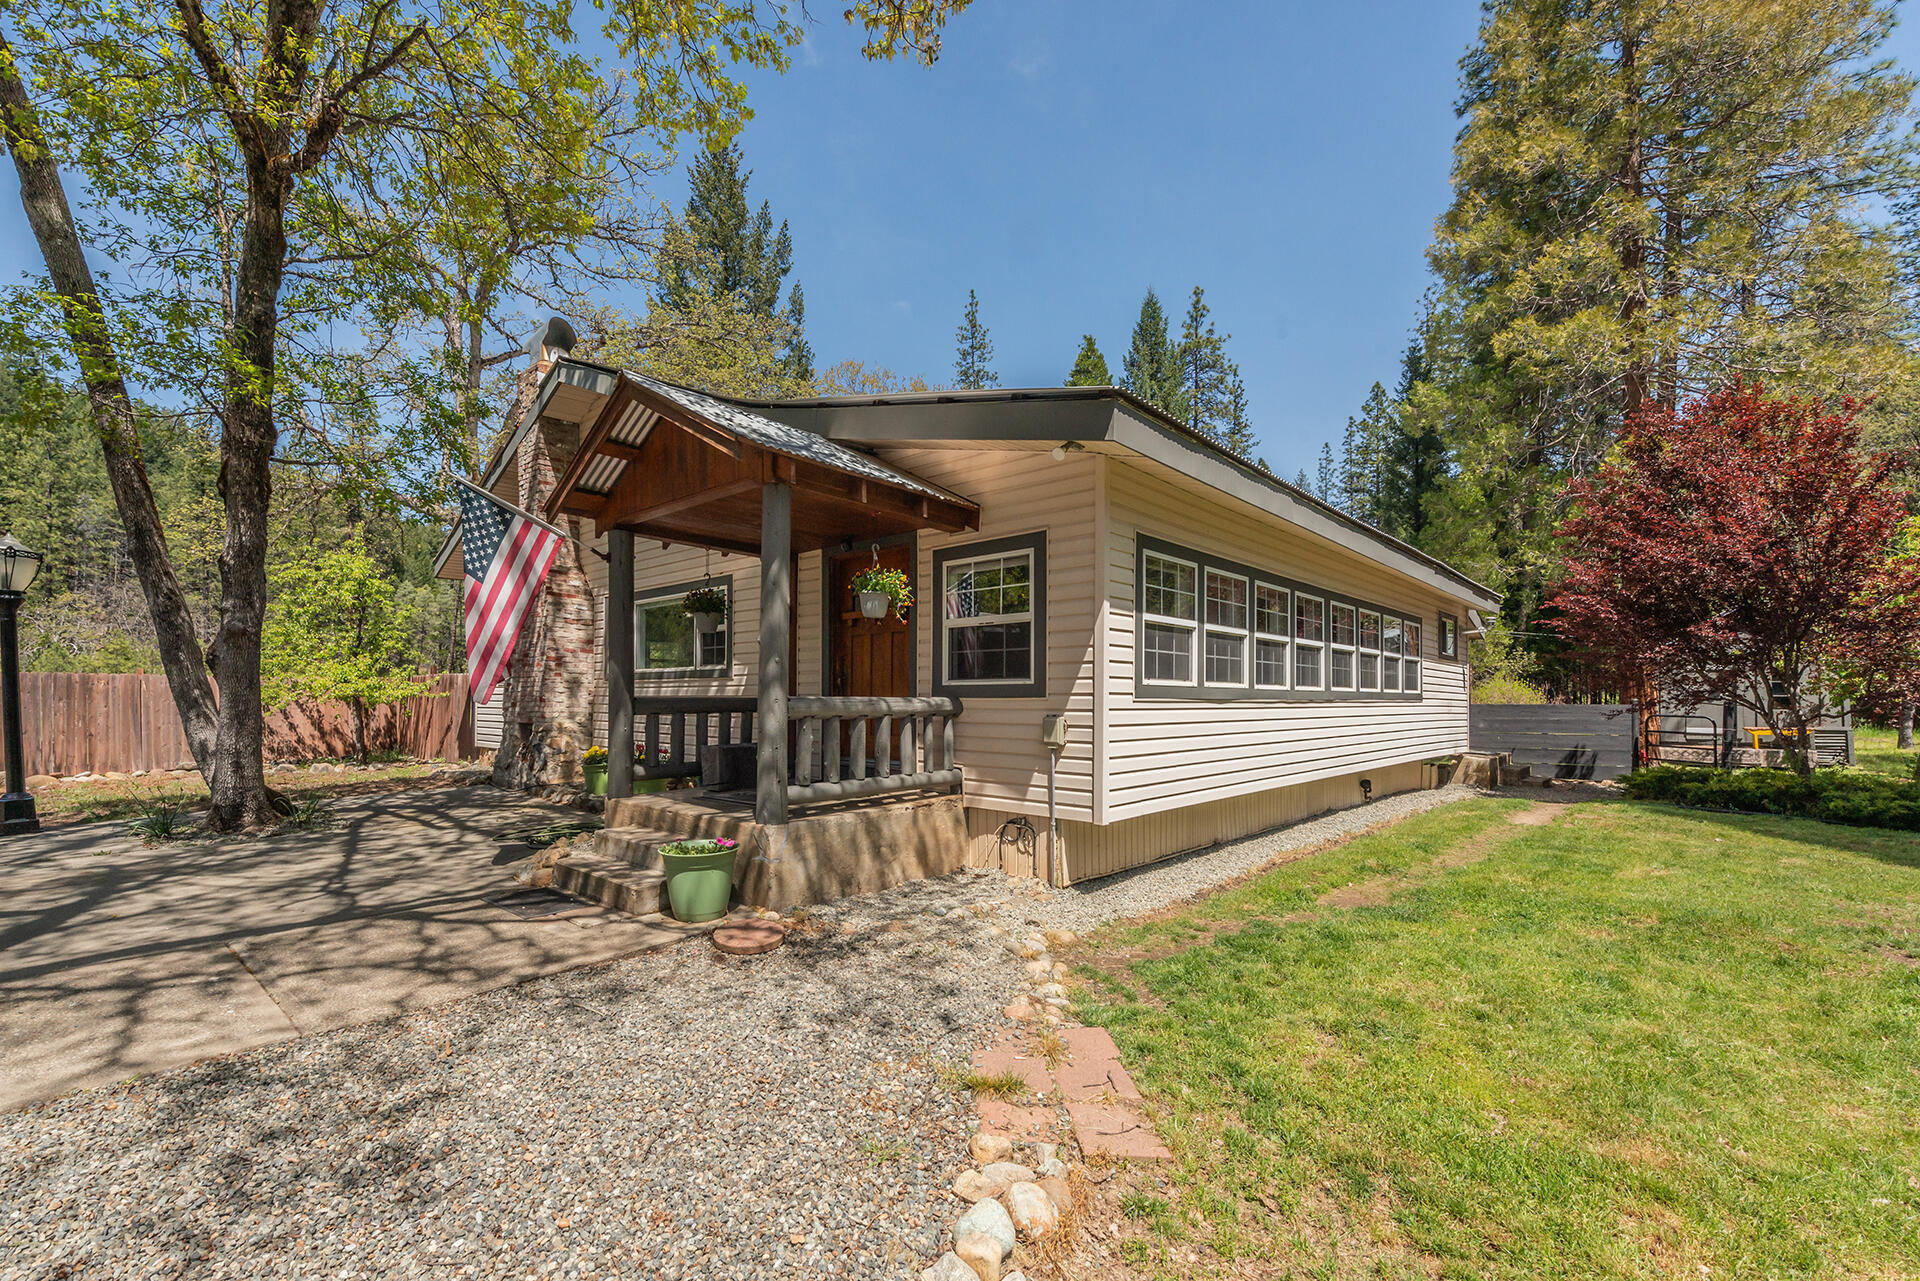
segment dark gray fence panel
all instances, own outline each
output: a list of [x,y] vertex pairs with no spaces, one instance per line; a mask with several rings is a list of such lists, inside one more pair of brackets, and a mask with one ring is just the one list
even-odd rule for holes
[[1499,705],[1473,705],[1470,709],[1470,747],[1476,753],[1511,753],[1514,764],[1530,766],[1537,777],[1610,779],[1632,772],[1637,720],[1634,705]]

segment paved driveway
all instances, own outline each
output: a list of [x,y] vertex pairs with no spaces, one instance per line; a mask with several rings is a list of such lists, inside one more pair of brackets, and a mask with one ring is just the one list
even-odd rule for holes
[[90,824],[0,840],[0,1110],[257,1044],[378,1018],[677,941],[693,931],[588,911],[529,921],[485,900],[515,889],[512,876],[534,853],[524,834],[545,824],[580,820],[580,812],[480,786],[416,790],[336,802],[337,825],[325,830],[264,839],[201,840],[144,850],[121,823]]

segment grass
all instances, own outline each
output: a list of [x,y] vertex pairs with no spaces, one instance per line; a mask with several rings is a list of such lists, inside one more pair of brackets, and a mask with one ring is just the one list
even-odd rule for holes
[[[209,798],[209,790],[197,774],[183,778],[151,777],[55,784],[35,793],[36,813],[48,825],[133,818],[160,804],[171,803],[192,811],[204,808]],[[418,781],[440,766],[439,762],[421,762],[383,768],[376,772],[348,775],[336,773],[309,774],[304,772],[268,775],[269,786],[284,794],[335,797],[364,792],[389,790],[390,783]]]
[[1896,748],[1897,734],[1894,729],[1860,725],[1855,727],[1855,760],[1860,768],[1910,779],[1914,779],[1916,762],[1920,762],[1920,750],[1910,749],[1903,751]]
[[1908,834],[1622,803],[1568,806],[1546,827],[1511,823],[1528,801],[1482,800],[1447,807],[1275,872],[1162,919],[1094,939],[1078,1015],[1111,1028],[1176,1157],[1168,1186],[1133,1193],[1122,1257],[1147,1276],[1740,1277],[1886,1277],[1914,1275],[1920,1201],[1920,842]]

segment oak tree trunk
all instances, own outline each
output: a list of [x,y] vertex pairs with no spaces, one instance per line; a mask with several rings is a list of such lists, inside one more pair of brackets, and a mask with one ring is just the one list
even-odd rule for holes
[[115,502],[128,538],[130,557],[154,625],[161,661],[194,762],[211,787],[218,776],[216,700],[192,617],[171,561],[144,463],[137,425],[119,358],[111,343],[102,307],[59,172],[4,36],[0,34],[0,126],[17,170],[22,204],[61,304],[63,326],[80,368]]
[[1916,715],[1916,703],[1908,702],[1901,705],[1896,721],[1897,735],[1897,748],[1901,750],[1911,750],[1914,745],[1914,730]]

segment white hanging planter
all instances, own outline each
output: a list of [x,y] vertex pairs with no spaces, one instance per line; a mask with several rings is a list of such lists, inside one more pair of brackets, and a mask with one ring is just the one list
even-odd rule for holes
[[860,591],[856,593],[857,605],[863,617],[877,619],[885,617],[892,607],[892,598],[888,593],[876,591]]
[[689,614],[696,632],[703,634],[712,634],[721,624],[724,618],[721,614],[709,612],[694,612]]

